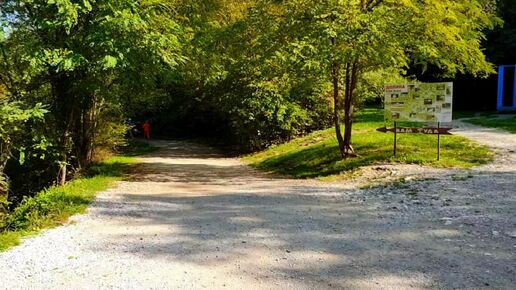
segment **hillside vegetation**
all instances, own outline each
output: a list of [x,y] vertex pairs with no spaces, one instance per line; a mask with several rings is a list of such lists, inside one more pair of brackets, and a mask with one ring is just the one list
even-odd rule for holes
[[364,109],[357,116],[353,138],[354,149],[361,154],[355,158],[342,159],[337,148],[338,144],[332,129],[317,131],[307,136],[295,139],[289,142],[271,147],[263,151],[246,156],[244,160],[251,165],[257,168],[298,178],[334,178],[340,175],[346,175],[361,167],[381,163],[397,163],[429,165],[439,167],[453,167],[468,168],[489,162],[492,158],[492,152],[486,147],[459,136],[441,136],[441,160],[437,162],[436,157],[437,136],[420,134],[398,134],[398,152],[397,157],[393,157],[393,133],[377,133],[376,129],[385,126],[382,110],[376,109]]
[[156,148],[144,143],[134,143],[132,147],[122,155],[114,156],[103,161],[92,165],[87,174],[72,181],[63,186],[53,186],[38,193],[32,197],[27,197],[11,212],[4,215],[0,214],[0,252],[19,244],[22,237],[36,234],[42,230],[60,225],[67,222],[69,217],[75,214],[84,213],[87,207],[95,197],[97,193],[107,189],[117,181],[122,180],[124,175],[137,160],[135,156],[154,151]]

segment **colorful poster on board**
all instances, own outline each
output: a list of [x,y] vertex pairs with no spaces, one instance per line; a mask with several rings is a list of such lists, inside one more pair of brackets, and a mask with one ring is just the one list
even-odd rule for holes
[[399,122],[440,122],[445,123],[452,122],[453,85],[450,81],[446,83],[421,83],[413,84],[387,85],[385,88],[385,120]]

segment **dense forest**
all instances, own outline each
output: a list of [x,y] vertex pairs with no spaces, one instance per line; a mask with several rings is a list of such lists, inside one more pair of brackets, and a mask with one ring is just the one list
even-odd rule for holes
[[482,77],[495,72],[492,62],[513,61],[499,58],[514,55],[502,52],[515,49],[516,6],[512,0],[426,0],[328,0],[324,1],[302,0],[140,0],[7,0],[1,2],[2,31],[0,37],[0,212],[15,205],[25,196],[29,196],[51,184],[62,184],[80,174],[96,160],[125,144],[131,118],[138,125],[149,119],[154,133],[164,136],[216,137],[247,151],[260,149],[318,129],[334,127],[343,159],[355,155],[352,145],[353,113],[365,104],[379,102],[384,84],[418,79],[430,69],[434,78],[448,78],[459,74]]

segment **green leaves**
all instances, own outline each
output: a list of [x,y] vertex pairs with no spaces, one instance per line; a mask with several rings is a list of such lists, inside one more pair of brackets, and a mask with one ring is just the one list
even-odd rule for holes
[[18,125],[24,123],[31,119],[41,119],[47,111],[41,103],[34,104],[34,107],[26,109],[23,103],[19,102],[9,102],[7,103],[0,103],[0,132],[6,132],[7,130],[11,130],[15,131],[20,129]]
[[[162,69],[171,69],[183,60],[180,50],[180,28],[173,14],[175,1],[157,1],[153,0],[139,1],[127,0],[107,1],[85,0],[22,0],[18,1],[1,1],[0,8],[3,12],[0,20],[9,28],[7,37],[0,43],[0,65],[0,81],[4,82],[11,96],[31,104],[41,102],[52,105],[48,125],[54,127],[48,135],[61,151],[61,156],[75,150],[74,154],[90,146],[80,143],[82,139],[69,133],[86,136],[94,135],[99,132],[81,132],[102,118],[121,119],[122,111],[113,109],[113,116],[103,113],[118,105],[123,98],[141,98],[156,89],[156,80]],[[90,120],[82,116],[92,116]]]
[[111,69],[116,67],[117,63],[118,63],[117,58],[116,58],[112,56],[108,55],[104,57],[102,61],[102,65],[104,69]]
[[[422,2],[413,0],[370,2],[371,7],[360,8],[358,0],[316,2],[311,5],[305,0],[292,0],[283,2],[287,9],[281,19],[283,30],[296,40],[290,43],[292,54],[297,55],[297,46],[308,41],[318,49],[314,57],[346,60],[351,59],[357,60],[363,69],[383,67],[392,67],[405,68],[412,60],[421,64],[436,64],[447,74],[452,75],[458,72],[469,72],[474,74],[489,73],[493,72],[492,67],[486,60],[480,48],[480,41],[483,37],[483,31],[491,27],[497,21],[495,17],[486,13],[477,1],[466,0],[456,1],[431,0]],[[334,47],[328,39],[334,38],[337,43]]]
[[0,103],[0,176],[3,175],[3,168],[6,162],[11,156],[11,151],[16,149],[19,153],[19,161],[22,165],[25,161],[26,153],[26,149],[22,144],[21,139],[25,138],[28,130],[27,123],[30,121],[34,122],[41,121],[48,110],[40,103],[35,104],[33,107],[26,108],[27,106],[21,102],[8,102],[4,103]]

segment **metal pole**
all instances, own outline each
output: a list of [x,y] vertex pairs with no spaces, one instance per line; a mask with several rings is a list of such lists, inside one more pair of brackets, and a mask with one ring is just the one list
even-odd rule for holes
[[438,122],[438,142],[437,155],[437,159],[439,162],[440,158],[440,146],[441,142],[440,127],[440,122]]
[[396,157],[397,153],[397,122],[394,122],[394,157]]

